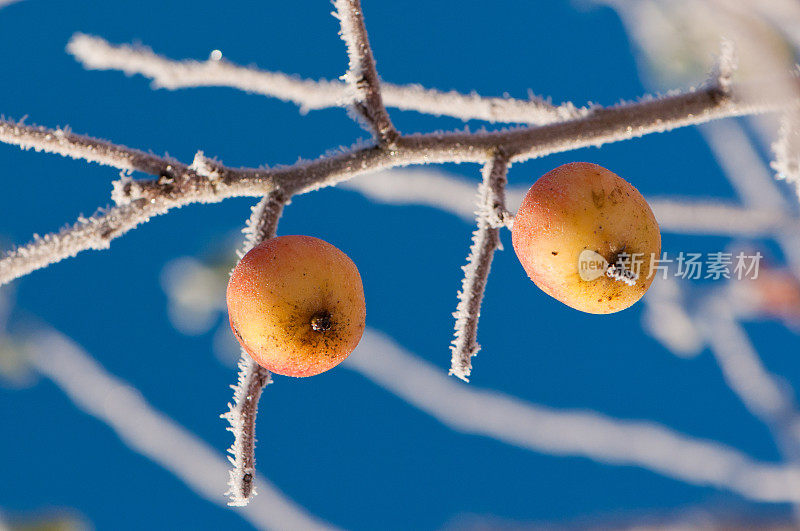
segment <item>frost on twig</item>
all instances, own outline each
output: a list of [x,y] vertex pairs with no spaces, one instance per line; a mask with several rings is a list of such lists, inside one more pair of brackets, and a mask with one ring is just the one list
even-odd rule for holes
[[334,0],[335,14],[341,25],[340,36],[346,45],[349,59],[349,68],[343,78],[354,91],[352,103],[356,112],[374,134],[381,145],[393,147],[400,135],[392,123],[382,101],[380,83],[364,23],[360,0]]
[[[224,86],[295,103],[303,112],[325,108],[348,106],[349,87],[341,81],[302,79],[296,76],[236,65],[224,60],[195,61],[191,60],[176,61],[156,54],[143,46],[113,45],[99,37],[76,33],[69,42],[67,49],[86,69],[107,70],[120,70],[128,75],[139,74],[151,79],[154,87],[172,90],[193,87]],[[474,93],[464,94],[453,91],[444,92],[416,85],[398,85],[383,82],[380,87],[384,106],[438,116],[448,116],[464,120],[480,120],[499,123],[520,123],[541,125],[585,116],[590,111],[585,108],[579,109],[570,103],[556,106],[534,96],[526,100],[501,97],[485,97]]]
[[25,150],[29,149],[97,163],[128,171],[139,171],[150,174],[157,175],[171,170],[173,166],[182,166],[175,161],[109,142],[73,133],[67,128],[50,129],[43,127],[27,125],[6,120],[0,119],[0,142],[16,145]]
[[8,252],[0,261],[0,286],[28,273],[73,256],[82,251],[90,249],[98,250],[109,248],[111,240],[147,221],[154,215],[165,212],[168,207],[161,200],[151,203],[144,200],[138,200],[129,204],[102,210],[88,218],[81,217],[75,224],[66,227],[59,232],[46,235],[42,237],[35,235],[32,241]]
[[477,213],[477,228],[473,233],[470,251],[464,270],[464,277],[456,311],[455,336],[451,348],[452,353],[450,373],[467,382],[471,371],[471,358],[476,355],[480,348],[477,342],[477,332],[481,304],[495,250],[501,247],[499,228],[505,224],[506,213],[505,206],[505,186],[508,161],[504,153],[499,149],[494,155],[492,161],[484,166],[483,181],[480,186]]
[[738,64],[735,47],[733,41],[723,38],[720,45],[720,53],[712,71],[711,82],[716,88],[722,97],[727,97],[731,95],[732,78],[737,68]]
[[[231,424],[228,430],[234,434],[234,441],[229,450],[229,459],[233,467],[229,473],[229,506],[246,506],[252,496],[256,494],[254,489],[255,473],[255,427],[259,401],[262,389],[272,381],[268,371],[253,361],[251,357],[242,349],[241,355],[238,365],[239,369],[237,385],[231,387],[234,391],[233,403],[229,404],[229,411],[221,416]],[[244,230],[245,237],[241,257],[261,241],[275,236],[279,219],[286,201],[281,192],[274,192],[264,197],[253,209],[252,214]]]
[[288,203],[288,199],[281,193],[277,191],[267,195],[263,198],[253,207],[251,216],[243,231],[245,238],[240,257],[244,256],[249,250],[263,241],[276,236],[278,222],[282,214],[284,208]]
[[221,177],[223,170],[221,165],[215,160],[206,157],[202,151],[198,151],[195,155],[192,164],[188,167],[201,176],[213,180],[217,180]]
[[782,118],[778,138],[772,147],[775,157],[774,161],[770,165],[772,169],[776,171],[778,179],[783,179],[793,185],[800,201],[800,111],[794,110],[786,113]]
[[221,416],[231,424],[228,430],[234,434],[234,443],[229,449],[229,460],[233,466],[229,473],[228,491],[226,493],[229,497],[229,506],[246,506],[252,496],[256,494],[254,486],[255,478],[255,423],[258,407],[258,402],[263,388],[272,382],[270,373],[252,360],[248,354],[243,351],[238,364],[239,371],[237,385],[231,386],[234,391],[233,403],[229,405],[229,411]]

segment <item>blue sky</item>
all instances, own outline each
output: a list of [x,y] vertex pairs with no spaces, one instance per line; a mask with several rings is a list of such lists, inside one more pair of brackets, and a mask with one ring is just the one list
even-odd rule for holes
[[[346,69],[346,55],[329,2],[49,2],[26,0],[0,10],[1,114],[46,126],[68,125],[75,131],[190,161],[198,148],[232,166],[293,163],[298,157],[311,158],[366,136],[341,108],[302,114],[293,105],[228,89],[151,90],[147,80],[114,72],[86,71],[63,50],[74,31],[96,34],[114,42],[140,42],[169,57],[205,59],[216,47],[231,61],[310,77],[336,78]],[[348,529],[436,529],[470,515],[515,522],[568,522],[575,519],[669,512],[698,506],[788,515],[788,506],[755,504],[728,492],[685,484],[638,468],[603,465],[583,458],[548,456],[450,429],[352,371],[338,369],[312,379],[279,378],[262,396],[257,455],[260,472],[313,514]],[[529,282],[511,250],[510,234],[506,232],[488,285],[478,337],[482,347],[470,384],[552,407],[594,410],[614,417],[653,420],[693,436],[720,441],[762,461],[780,460],[767,428],[751,417],[725,384],[709,352],[688,360],[673,356],[640,328],[643,305],[608,317],[580,314],[547,297]],[[111,373],[135,385],[152,404],[223,453],[232,441],[219,417],[229,399],[236,372],[212,355],[213,331],[193,338],[177,332],[170,322],[160,276],[165,264],[178,256],[208,257],[228,247],[230,234],[242,226],[253,200],[236,199],[215,205],[190,206],[157,219],[114,242],[110,251],[85,253],[13,283],[18,314],[37,317],[76,340]],[[528,89],[558,101],[613,103],[645,93],[625,30],[613,10],[581,8],[572,2],[482,2],[365,2],[366,21],[380,74],[386,81],[525,98]],[[23,389],[0,387],[0,412],[7,426],[0,441],[0,511],[25,516],[50,507],[74,510],[99,529],[250,528],[235,512],[207,503],[151,461],[129,450],[108,427],[75,408],[55,385],[45,379]],[[280,234],[310,234],[328,240],[352,256],[364,279],[369,326],[386,333],[405,348],[447,372],[453,313],[472,226],[453,216],[430,208],[377,205],[350,191],[328,189],[294,199],[281,221]],[[0,145],[3,190],[0,199],[0,235],[7,244],[27,242],[32,234],[50,232],[107,203],[116,170]],[[628,179],[647,196],[735,197],[698,131],[688,129],[513,165],[509,183],[522,186],[561,163],[583,160],[602,164]],[[800,382],[800,362],[789,355],[798,339],[775,322],[747,325],[769,368],[792,382]],[[400,132],[413,132],[464,127],[458,120],[395,111],[391,114]],[[664,251],[717,251],[731,243],[726,238],[664,235]],[[478,167],[449,165],[443,169],[478,183]]]

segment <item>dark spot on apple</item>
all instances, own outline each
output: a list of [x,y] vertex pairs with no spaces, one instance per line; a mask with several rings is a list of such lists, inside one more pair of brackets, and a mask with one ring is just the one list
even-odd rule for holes
[[311,327],[314,331],[320,332],[324,332],[330,330],[332,326],[332,317],[330,313],[326,310],[322,310],[312,316],[310,321]]

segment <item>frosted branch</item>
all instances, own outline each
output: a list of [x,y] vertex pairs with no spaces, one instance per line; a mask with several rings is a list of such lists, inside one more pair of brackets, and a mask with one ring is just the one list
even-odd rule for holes
[[349,59],[349,68],[343,78],[353,93],[352,104],[355,111],[367,125],[366,129],[371,130],[381,145],[394,146],[399,134],[392,123],[382,101],[380,83],[363,18],[363,13],[360,0],[334,0],[335,16],[339,19],[341,28],[340,35],[346,46]]
[[[347,106],[349,90],[346,84],[339,81],[302,79],[295,76],[236,65],[224,60],[195,61],[191,60],[175,61],[156,54],[147,48],[124,45],[113,45],[101,38],[77,33],[70,40],[67,49],[86,69],[107,70],[119,70],[128,75],[139,74],[151,79],[154,87],[172,90],[194,87],[223,86],[272,97],[298,105],[303,112],[326,108]],[[479,120],[501,123],[520,123],[540,125],[578,117],[588,113],[588,109],[577,109],[571,104],[555,106],[533,96],[528,100],[481,96],[475,93],[464,94],[453,91],[444,92],[415,85],[399,85],[382,82],[380,87],[384,106],[438,116],[448,116],[464,120]]]
[[[269,372],[255,362],[243,348],[238,365],[239,371],[237,385],[231,387],[234,391],[233,403],[229,404],[229,411],[221,416],[231,424],[228,430],[234,434],[234,442],[228,451],[232,455],[229,459],[233,467],[229,473],[229,506],[246,506],[255,494],[254,483],[256,475],[255,460],[255,433],[258,404],[263,388],[272,382]],[[279,219],[287,200],[281,192],[273,192],[266,196],[252,209],[252,213],[244,230],[245,240],[240,256],[242,256],[259,243],[275,236]]]
[[[159,175],[159,179],[128,181],[117,187],[115,198],[125,210],[114,209],[87,224],[82,219],[72,228],[33,241],[0,259],[0,284],[75,254],[81,250],[106,247],[109,236],[116,237],[153,216],[190,203],[211,203],[238,196],[259,197],[279,188],[287,197],[332,185],[366,172],[418,164],[432,164],[452,162],[484,162],[488,153],[500,147],[515,162],[590,146],[596,146],[727,117],[767,112],[799,107],[800,99],[783,91],[775,93],[766,84],[762,91],[755,84],[738,90],[734,85],[729,98],[720,99],[714,89],[709,88],[592,111],[590,115],[578,119],[537,127],[478,133],[456,132],[423,134],[400,137],[392,151],[371,147],[357,147],[312,161],[271,169],[235,169],[219,165],[205,176],[188,166],[88,137],[65,133],[59,141],[55,140],[56,130],[6,123],[0,138],[24,147],[38,145],[51,152]],[[108,221],[115,227],[110,233],[106,230]],[[26,256],[33,257],[28,265]]]
[[245,237],[243,247],[240,254],[243,256],[251,249],[263,241],[276,236],[278,222],[282,214],[284,208],[288,201],[282,193],[278,192],[273,192],[264,197],[253,207],[251,216],[243,230]]
[[[57,332],[41,328],[26,346],[32,363],[42,374],[52,380],[80,409],[105,423],[113,429],[125,445],[149,459],[171,473],[202,498],[224,507],[226,499],[221,493],[228,467],[223,457],[206,443],[164,414],[154,409],[136,389],[110,374],[76,344]],[[264,480],[256,480],[260,495],[256,502],[236,512],[258,529],[333,529],[331,525],[309,514],[272,484]]]
[[102,140],[72,133],[68,128],[49,129],[44,127],[31,126],[6,120],[0,120],[0,142],[16,145],[25,150],[32,149],[38,152],[52,153],[75,159],[80,159],[128,171],[139,171],[154,175],[170,172],[181,167],[181,163]]
[[52,264],[73,256],[82,251],[92,249],[96,250],[107,249],[113,239],[149,220],[151,216],[165,212],[170,207],[163,201],[151,203],[143,199],[126,205],[103,210],[88,218],[80,218],[75,224],[66,227],[59,232],[46,235],[42,237],[35,235],[31,242],[8,252],[0,261],[0,285]]
[[221,416],[231,424],[228,430],[234,434],[234,442],[228,451],[231,455],[229,460],[233,466],[229,472],[228,491],[226,492],[230,500],[228,504],[232,506],[246,506],[257,492],[255,488],[256,471],[255,466],[255,426],[258,409],[258,404],[263,388],[272,382],[270,373],[252,360],[252,359],[243,349],[238,365],[239,370],[237,385],[231,386],[234,391],[233,403],[229,404],[229,411]]
[[455,314],[455,336],[451,348],[452,353],[450,373],[467,382],[471,371],[471,359],[481,349],[477,342],[477,331],[481,305],[491,267],[494,251],[500,247],[499,227],[504,224],[505,208],[505,191],[507,168],[507,160],[504,153],[498,151],[493,157],[492,161],[484,166],[482,183],[479,188],[476,216],[477,220],[477,227],[472,236],[472,242],[466,264],[463,268],[464,274],[462,289],[458,295],[459,301]]
[[556,409],[526,402],[502,393],[460,385],[443,375],[438,368],[408,352],[386,336],[368,328],[354,353],[342,365],[353,369],[450,428],[459,432],[493,438],[504,443],[549,455],[584,457],[604,464],[639,467],[685,483],[728,490],[752,500],[775,503],[800,502],[800,470],[793,467],[756,461],[729,446],[683,434],[654,422],[618,419],[589,411]]

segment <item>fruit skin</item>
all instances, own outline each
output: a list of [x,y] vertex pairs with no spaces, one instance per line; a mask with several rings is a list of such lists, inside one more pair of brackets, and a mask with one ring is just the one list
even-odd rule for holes
[[[563,165],[547,173],[534,183],[527,193],[514,219],[512,238],[514,249],[526,272],[539,288],[570,307],[592,314],[607,314],[626,309],[640,299],[650,286],[655,275],[651,275],[651,256],[660,259],[661,239],[658,224],[644,197],[629,183],[612,172],[598,165],[584,162],[576,162]],[[638,279],[632,287],[604,275],[592,281],[583,280],[579,275],[578,260],[580,253],[587,249],[597,252],[613,265],[621,252],[629,254],[642,253]]]
[[269,239],[256,246],[243,257],[231,274],[226,295],[231,327],[240,344],[257,363],[272,372],[289,376],[302,377],[315,375],[328,370],[342,362],[358,344],[365,328],[366,309],[361,277],[353,261],[336,247],[318,238],[299,235],[288,235]]

